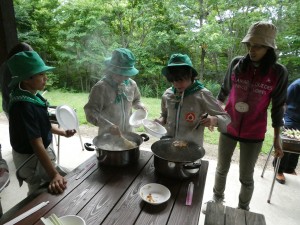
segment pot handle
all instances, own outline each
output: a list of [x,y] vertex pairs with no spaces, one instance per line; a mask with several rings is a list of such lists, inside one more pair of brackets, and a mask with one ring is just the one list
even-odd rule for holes
[[[95,151],[96,148],[93,144],[89,143],[84,143],[84,146],[87,151]],[[92,147],[90,146],[94,146],[94,148]]]
[[143,139],[144,143],[145,142],[149,140],[149,136],[148,135],[143,133],[144,134],[140,134],[140,135]]
[[183,165],[183,168],[186,169],[193,169],[200,168],[201,164],[202,163],[193,163],[191,164],[187,164]]
[[159,139],[161,140],[174,138],[172,136],[168,135],[167,136],[163,136]]

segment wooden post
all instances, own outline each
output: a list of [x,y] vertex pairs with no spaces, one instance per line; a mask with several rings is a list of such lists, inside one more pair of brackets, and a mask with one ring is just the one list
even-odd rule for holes
[[17,32],[16,25],[14,9],[13,4],[13,0],[0,0],[0,64],[2,64],[6,59],[7,55],[11,48],[17,44],[18,42]]

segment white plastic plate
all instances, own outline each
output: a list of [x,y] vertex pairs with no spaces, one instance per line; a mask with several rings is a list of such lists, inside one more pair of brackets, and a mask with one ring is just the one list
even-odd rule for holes
[[149,183],[140,188],[140,189],[139,193],[141,198],[145,201],[150,204],[155,205],[161,204],[165,202],[170,198],[171,194],[168,188],[160,184],[156,183]]
[[74,129],[77,130],[79,125],[77,117],[75,111],[70,107],[66,105],[61,105],[56,108],[56,118],[60,126],[61,127],[66,130],[70,130]]

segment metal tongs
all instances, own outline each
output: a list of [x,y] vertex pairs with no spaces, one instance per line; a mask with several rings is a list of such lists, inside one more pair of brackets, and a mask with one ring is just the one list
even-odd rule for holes
[[204,119],[208,117],[208,113],[204,113],[206,114],[202,115],[199,121],[193,129],[193,130],[197,130],[199,127],[202,119]]

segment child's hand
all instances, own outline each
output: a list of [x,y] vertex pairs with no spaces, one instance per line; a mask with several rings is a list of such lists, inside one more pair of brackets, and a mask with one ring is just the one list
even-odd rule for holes
[[148,109],[143,105],[139,105],[141,106],[137,107],[137,111],[139,109],[145,110],[144,111],[148,112]]
[[201,125],[207,127],[209,127],[207,128],[211,131],[213,131],[215,126],[217,126],[217,124],[218,120],[216,116],[209,116],[206,118],[202,118],[200,122]]
[[66,188],[66,184],[67,182],[63,176],[61,176],[58,172],[51,181],[48,187],[49,192],[53,194],[58,194],[63,193]]
[[166,125],[164,123],[164,118],[162,117],[158,119],[154,119],[154,122],[156,122],[162,125]]
[[73,136],[76,132],[76,130],[74,129],[72,130],[65,130],[65,134],[62,136],[69,137]]
[[113,135],[116,135],[121,136],[121,132],[118,126],[117,125],[113,125],[109,127],[109,133]]

